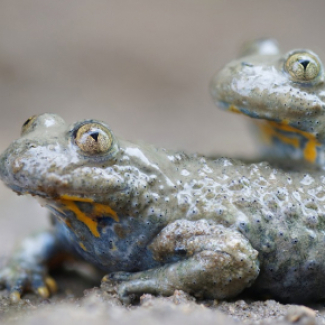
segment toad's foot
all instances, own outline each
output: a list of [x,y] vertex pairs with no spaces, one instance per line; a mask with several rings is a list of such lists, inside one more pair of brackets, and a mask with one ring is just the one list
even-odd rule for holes
[[233,297],[252,284],[259,273],[259,264],[257,251],[253,249],[249,242],[239,232],[226,228],[211,221],[201,220],[197,221],[179,220],[165,227],[150,246],[156,260],[163,262],[164,266],[154,269],[133,273],[119,272],[110,274],[103,278],[103,283],[118,283],[117,292],[124,304],[129,304],[133,296],[139,296],[144,293],[148,293],[167,296],[172,294],[177,289],[185,291],[199,298],[222,299]]
[[23,292],[28,291],[32,291],[34,292],[43,298],[48,298],[51,294],[56,292],[57,288],[55,280],[48,276],[45,268],[41,267],[32,269],[22,268],[19,264],[11,263],[12,264],[5,268],[0,271],[0,285],[7,288],[10,292],[10,300],[12,304],[18,303]]
[[30,237],[26,238],[18,249],[14,253],[7,266],[0,270],[0,286],[7,288],[10,292],[10,299],[12,303],[18,303],[22,294],[27,291],[32,291],[34,292],[43,298],[48,298],[50,294],[55,292],[57,288],[55,281],[50,277],[48,275],[48,269],[47,264],[50,258],[57,252],[58,244],[53,232],[42,232]]

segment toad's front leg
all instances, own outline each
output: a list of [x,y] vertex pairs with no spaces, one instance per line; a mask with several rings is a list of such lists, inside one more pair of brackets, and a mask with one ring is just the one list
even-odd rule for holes
[[20,299],[21,294],[27,291],[33,291],[42,297],[47,298],[52,293],[56,291],[56,283],[48,274],[48,262],[61,251],[61,246],[54,230],[50,231],[44,231],[28,237],[21,242],[9,260],[7,265],[0,270],[0,286],[5,287],[10,291],[10,299],[12,303],[17,303]]
[[223,299],[235,296],[252,284],[259,274],[258,252],[252,247],[246,238],[236,231],[217,224],[212,221],[202,220],[196,221],[178,220],[165,227],[149,246],[156,260],[161,261],[164,266],[154,269],[133,273],[117,272],[104,277],[103,282],[120,282],[118,289],[119,296],[125,303],[129,303],[129,296],[134,295],[138,296],[144,293],[148,293],[167,296],[172,295],[175,289],[179,289],[201,298]]

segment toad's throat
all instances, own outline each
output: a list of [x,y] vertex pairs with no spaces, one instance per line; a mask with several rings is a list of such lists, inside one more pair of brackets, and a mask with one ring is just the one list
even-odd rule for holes
[[[110,217],[119,223],[119,218],[116,212],[112,208],[107,205],[102,204],[98,203],[94,203],[93,199],[67,195],[63,195],[56,201],[61,205],[63,210],[67,210],[73,212],[78,220],[86,225],[89,230],[92,234],[92,235],[96,237],[100,237],[100,234],[98,230],[98,225],[97,218],[106,217]],[[76,203],[77,202],[91,203],[92,207],[93,207],[91,213],[83,213]]]
[[321,147],[321,143],[317,140],[314,134],[304,131],[300,130],[289,125],[287,121],[280,122],[270,121],[258,121],[257,123],[263,135],[266,142],[270,144],[274,138],[285,144],[292,146],[297,149],[301,149],[305,160],[311,163],[315,163],[317,156],[317,147]]
[[[289,125],[289,121],[283,120],[285,121],[280,122],[265,120],[255,120],[256,123],[261,131],[265,142],[270,145],[273,143],[273,139],[276,139],[284,144],[289,145],[297,149],[301,149],[303,154],[304,159],[308,162],[315,163],[317,158],[317,148],[323,145],[317,140],[315,135],[311,133],[304,131],[298,129]],[[248,115],[254,117],[247,113],[247,111],[238,107],[234,105],[227,106],[227,110],[233,113]]]

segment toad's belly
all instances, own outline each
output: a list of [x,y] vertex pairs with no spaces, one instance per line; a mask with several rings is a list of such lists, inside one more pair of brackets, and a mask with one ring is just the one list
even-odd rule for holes
[[245,234],[254,248],[259,252],[260,269],[260,273],[250,290],[262,297],[278,299],[284,302],[296,302],[303,303],[307,301],[313,301],[325,298],[325,260],[324,256],[325,240],[325,235],[323,231],[316,229],[315,225],[308,227],[306,222],[301,222],[306,219],[294,217],[288,218],[283,214],[268,220],[268,223],[260,222],[258,224],[262,223],[262,227],[258,226],[253,223],[250,231]]
[[325,268],[323,262],[315,261],[304,261],[295,266],[291,266],[287,268],[281,268],[277,270],[273,270],[271,265],[267,263],[264,267],[261,268],[260,274],[252,286],[248,291],[263,298],[270,298],[279,300],[286,303],[303,303],[325,299]]

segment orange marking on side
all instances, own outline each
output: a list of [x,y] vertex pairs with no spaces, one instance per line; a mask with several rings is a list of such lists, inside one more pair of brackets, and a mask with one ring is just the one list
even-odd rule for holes
[[305,131],[300,130],[288,125],[289,121],[285,120],[281,123],[271,121],[267,121],[264,123],[258,123],[260,128],[261,128],[263,133],[266,135],[270,142],[272,137],[276,137],[284,143],[294,146],[296,148],[300,148],[299,138],[289,137],[278,132],[278,130],[287,132],[294,136],[298,134],[302,136],[308,140],[303,151],[304,159],[309,162],[314,163],[317,157],[317,147],[321,146],[321,143],[316,139],[315,135]]
[[85,251],[87,251],[86,247],[85,246],[82,242],[79,242],[79,246]]
[[262,129],[263,134],[267,136],[268,142],[271,143],[271,138],[274,137],[278,138],[278,139],[287,144],[294,146],[295,148],[299,148],[299,139],[297,138],[291,138],[284,135],[276,131],[276,129],[269,123],[263,123],[258,126]]
[[228,109],[230,112],[238,114],[242,114],[242,112],[234,105],[230,105]]
[[62,194],[61,199],[66,200],[70,200],[80,202],[92,203],[94,207],[93,213],[97,218],[99,214],[100,215],[108,215],[113,218],[116,222],[119,222],[119,219],[117,214],[110,206],[99,203],[94,203],[93,199],[87,198],[83,198],[75,196],[63,195]]
[[316,147],[318,146],[317,141],[310,141],[312,140],[308,141],[304,149],[304,157],[307,161],[311,162],[315,162],[315,161],[317,157],[317,151]]
[[92,202],[94,199],[77,197],[77,196],[62,195],[58,201],[75,214],[78,220],[84,223],[95,237],[100,237],[100,234],[97,229],[98,225],[97,221],[87,215],[79,209],[75,202],[83,202],[90,203],[94,206],[93,210],[94,218],[98,217],[107,216],[112,217],[116,222],[120,222],[116,212],[107,205]]
[[113,218],[116,222],[119,222],[119,219],[117,213],[113,210],[109,206],[97,203],[94,203],[94,207],[93,212],[95,215],[108,215]]
[[61,199],[60,202],[61,203],[69,210],[73,212],[76,216],[78,220],[84,223],[95,237],[100,237],[100,234],[97,229],[98,223],[89,217],[79,209],[79,207],[74,203],[76,202],[64,199]]
[[84,198],[76,196],[72,196],[65,194],[66,195],[62,195],[60,198],[64,200],[74,201],[81,202],[87,202],[92,203],[93,201],[93,199],[88,198]]

